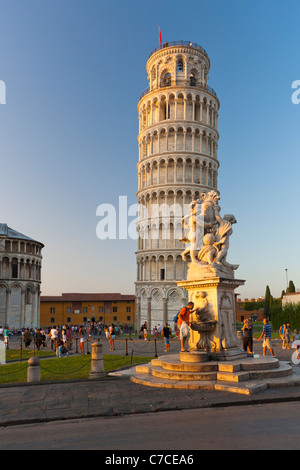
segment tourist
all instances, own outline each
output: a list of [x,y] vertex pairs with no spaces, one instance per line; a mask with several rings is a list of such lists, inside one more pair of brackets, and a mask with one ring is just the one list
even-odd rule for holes
[[85,341],[83,332],[81,330],[80,337],[80,352],[83,353],[84,353],[84,343]]
[[34,340],[38,351],[39,351],[43,341],[42,340],[42,336],[40,332],[40,330],[36,329],[35,331]]
[[48,336],[50,338],[51,342],[51,348],[52,350],[57,348],[58,335],[58,331],[55,325],[51,330]]
[[45,349],[47,345],[46,344],[46,333],[44,329],[42,328],[40,331],[42,341],[42,345]]
[[59,341],[58,346],[56,352],[57,357],[60,358],[64,357],[68,357],[68,351],[65,347],[63,341],[61,341],[63,340]]
[[274,351],[272,345],[271,338],[272,340],[272,328],[267,319],[266,317],[263,321],[263,325],[264,324],[262,333],[258,340],[259,343],[263,337],[263,356],[267,355],[266,354],[266,350],[267,348],[269,349],[272,356],[274,357]]
[[244,324],[242,328],[243,334],[243,348],[246,353],[247,351],[250,356],[253,356],[253,328],[251,324],[249,323],[249,319],[244,319]]
[[9,349],[9,336],[10,334],[9,327],[5,327],[4,332],[4,342],[6,349]]
[[28,349],[32,341],[32,337],[30,332],[28,327],[24,333],[23,338],[24,343],[26,348]]
[[164,338],[165,346],[165,351],[163,352],[168,352],[170,348],[170,329],[167,323],[166,322],[162,331],[162,337]]
[[189,322],[190,314],[193,313],[194,304],[193,302],[189,302],[187,306],[182,308],[179,313],[178,315],[178,319],[177,324],[180,331],[181,348],[181,352],[189,352],[185,349],[185,345],[186,339],[187,341],[190,336],[189,327]]
[[280,326],[279,330],[279,334],[282,342],[282,349],[285,349],[285,341],[284,334],[285,326],[287,325],[283,324],[284,325]]
[[108,340],[109,338],[109,331],[107,326],[105,326],[104,329],[105,335]]
[[63,326],[62,329],[62,340],[64,344],[67,340],[67,326]]
[[288,322],[285,326],[284,333],[283,331],[285,343],[285,349],[291,349],[289,348],[290,338],[290,325]]
[[299,341],[300,339],[300,337],[299,330],[297,329],[294,330],[293,341]]
[[66,335],[66,340],[67,348],[68,350],[72,350],[73,342],[73,336],[70,328],[68,327],[67,326]]
[[110,350],[115,350],[115,346],[114,342],[116,333],[115,327],[113,323],[112,322],[109,328],[109,342],[111,347]]
[[144,340],[147,341],[148,334],[147,327],[147,322],[144,323],[143,332],[144,336]]

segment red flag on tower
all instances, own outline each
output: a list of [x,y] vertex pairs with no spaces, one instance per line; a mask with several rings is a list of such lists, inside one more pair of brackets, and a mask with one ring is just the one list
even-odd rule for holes
[[159,25],[159,37],[160,45],[162,45],[162,40],[161,29]]

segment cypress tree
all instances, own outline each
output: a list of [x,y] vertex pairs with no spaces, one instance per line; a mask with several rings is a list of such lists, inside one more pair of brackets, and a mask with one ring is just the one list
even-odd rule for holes
[[267,284],[266,288],[265,299],[264,309],[264,313],[266,317],[269,317],[270,313],[270,300],[271,294],[269,286]]
[[295,286],[292,280],[289,283],[289,285],[287,289],[287,293],[295,293],[296,291]]

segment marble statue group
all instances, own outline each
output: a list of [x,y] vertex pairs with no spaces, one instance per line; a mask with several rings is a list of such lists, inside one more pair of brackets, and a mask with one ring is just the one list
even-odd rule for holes
[[190,211],[182,220],[182,225],[185,232],[181,242],[189,244],[182,254],[183,261],[186,261],[187,254],[190,254],[191,261],[189,268],[193,273],[197,272],[203,275],[207,273],[226,276],[227,277],[234,278],[234,271],[240,266],[231,264],[227,261],[227,257],[229,246],[229,238],[233,232],[232,225],[237,222],[233,215],[225,215],[222,218],[220,214],[221,209],[219,205],[220,196],[216,190],[201,194],[201,199],[196,201],[192,201],[189,207]]

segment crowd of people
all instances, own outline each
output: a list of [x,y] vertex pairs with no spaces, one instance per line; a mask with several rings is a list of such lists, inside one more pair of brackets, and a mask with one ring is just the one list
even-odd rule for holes
[[84,354],[85,346],[85,341],[88,339],[103,337],[103,332],[109,340],[111,345],[111,350],[115,350],[114,343],[115,336],[130,332],[130,328],[127,324],[123,325],[110,325],[91,323],[87,325],[64,325],[30,329],[31,328],[23,328],[19,330],[10,330],[8,326],[4,328],[0,325],[0,340],[4,341],[7,350],[9,347],[9,339],[13,336],[21,337],[25,347],[27,350],[33,343],[37,350],[41,350],[42,348],[46,348],[49,344],[52,350],[56,351],[57,357],[67,357],[70,350],[72,350],[74,341],[79,340],[79,351]]
[[[172,330],[169,324],[167,322],[162,326],[159,324],[153,328],[152,333],[154,339],[158,339],[161,338],[164,340],[165,346],[165,352],[168,352],[170,349],[170,340],[172,336]],[[139,335],[139,339],[144,339],[146,342],[148,339],[148,330],[149,332],[148,326],[146,321],[141,327],[140,330]]]
[[[116,337],[130,332],[130,327],[126,324],[122,326],[111,323],[111,325],[91,323],[87,325],[73,325],[69,326],[65,325],[31,329],[25,328],[18,330],[10,330],[8,326],[4,327],[0,326],[0,340],[3,340],[6,348],[9,346],[9,340],[12,335],[17,335],[22,336],[22,340],[27,350],[33,342],[37,350],[47,347],[49,340],[51,349],[56,351],[58,357],[66,357],[72,349],[74,341],[79,340],[80,346],[80,352],[84,354],[86,338],[90,339],[100,337],[104,334],[108,340],[110,345],[110,350],[115,350],[115,339]],[[175,327],[175,338],[180,339],[181,347],[181,352],[189,352],[185,345],[190,336],[189,324],[190,322],[190,315],[195,311],[193,302],[189,302],[187,306],[182,308],[174,319]],[[291,341],[299,341],[299,361],[300,359],[300,335],[299,330],[295,329],[291,337],[291,328],[289,323],[285,323],[280,327],[279,332],[282,343],[282,348],[289,350]],[[273,357],[274,355],[274,349],[272,343],[272,328],[267,318],[263,319],[263,327],[258,342],[263,341],[263,357],[268,349]],[[243,339],[243,349],[248,355],[253,357],[253,325],[249,319],[245,319],[242,329]],[[169,324],[166,323],[162,326],[159,324],[153,328],[152,333],[154,338],[163,338],[165,345],[165,352],[170,351],[170,340],[172,336],[172,330]],[[149,331],[147,321],[140,327],[139,338],[148,341]]]

